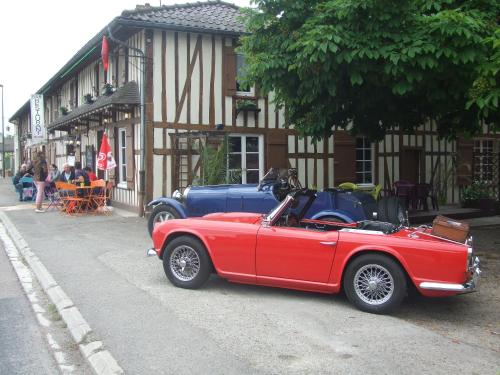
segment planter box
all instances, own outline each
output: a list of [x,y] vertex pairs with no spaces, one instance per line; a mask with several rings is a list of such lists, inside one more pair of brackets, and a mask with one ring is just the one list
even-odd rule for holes
[[461,207],[464,208],[479,208],[479,200],[470,200],[468,201],[462,201],[461,203]]

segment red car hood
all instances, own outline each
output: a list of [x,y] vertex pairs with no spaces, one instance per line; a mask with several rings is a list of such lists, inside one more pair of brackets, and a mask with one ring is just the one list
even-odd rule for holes
[[262,218],[262,214],[254,213],[248,213],[233,212],[229,213],[216,213],[208,214],[199,219],[215,221],[223,221],[243,223],[254,224],[260,223]]

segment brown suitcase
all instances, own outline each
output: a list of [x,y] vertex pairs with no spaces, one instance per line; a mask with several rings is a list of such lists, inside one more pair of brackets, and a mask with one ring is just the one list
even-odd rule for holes
[[470,232],[469,224],[451,219],[444,216],[438,215],[433,221],[432,234],[441,237],[452,240],[458,242],[464,243],[469,236],[469,230]]

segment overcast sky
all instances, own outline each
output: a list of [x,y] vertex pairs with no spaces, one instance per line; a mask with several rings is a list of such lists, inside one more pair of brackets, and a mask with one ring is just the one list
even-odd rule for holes
[[[65,0],[2,0],[0,6],[0,84],[4,86],[4,105],[5,127],[11,127],[6,133],[12,133],[13,127],[7,120],[39,89],[89,40],[115,17],[120,15],[123,10],[134,9],[136,5],[148,2],[153,6],[187,3],[193,1],[171,0],[140,1],[136,0],[87,0],[83,1]],[[240,6],[249,6],[250,0],[225,0]]]

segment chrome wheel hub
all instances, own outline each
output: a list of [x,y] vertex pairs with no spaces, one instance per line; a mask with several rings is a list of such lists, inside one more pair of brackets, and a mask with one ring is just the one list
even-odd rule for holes
[[394,281],[392,276],[386,268],[377,264],[368,264],[359,269],[354,276],[354,286],[357,296],[364,302],[371,305],[379,305],[388,301],[394,293]]
[[189,246],[183,245],[175,248],[172,252],[170,259],[170,268],[174,276],[178,279],[182,281],[190,281],[194,279],[198,274],[200,270],[200,259],[196,251]]

